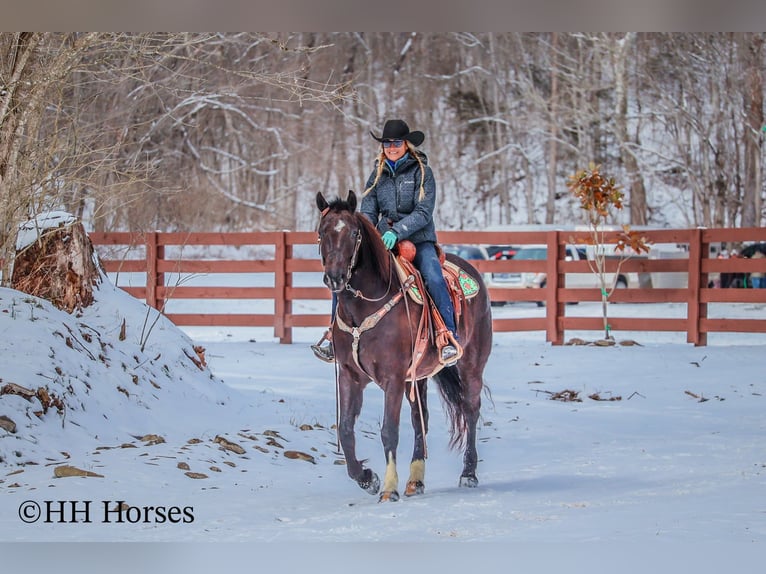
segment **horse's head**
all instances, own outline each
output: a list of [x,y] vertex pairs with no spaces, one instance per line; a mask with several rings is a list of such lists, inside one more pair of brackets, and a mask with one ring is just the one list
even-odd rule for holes
[[337,293],[343,290],[348,283],[357,261],[363,236],[363,225],[356,211],[357,200],[354,192],[350,191],[347,200],[336,199],[328,204],[321,192],[317,193],[316,200],[317,206],[321,213],[318,231],[319,246],[324,272],[323,280],[329,289]]

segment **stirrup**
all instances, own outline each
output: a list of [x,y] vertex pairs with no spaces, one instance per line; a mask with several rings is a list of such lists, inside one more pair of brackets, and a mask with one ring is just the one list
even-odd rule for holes
[[[330,329],[327,329],[316,344],[310,346],[316,357],[325,362],[334,363],[335,361],[334,349],[332,341],[332,333]],[[329,341],[328,345],[321,345],[325,341]]]
[[447,367],[454,367],[463,354],[463,349],[456,337],[448,329],[437,334],[437,347],[439,347],[439,359],[441,364]]
[[458,351],[456,347],[452,344],[448,344],[441,349],[441,361],[445,366],[450,367],[456,365],[458,356]]
[[318,345],[320,344],[311,345],[311,348],[314,353],[316,357],[325,362],[330,363],[334,363],[335,359],[334,350],[332,342],[324,346]]

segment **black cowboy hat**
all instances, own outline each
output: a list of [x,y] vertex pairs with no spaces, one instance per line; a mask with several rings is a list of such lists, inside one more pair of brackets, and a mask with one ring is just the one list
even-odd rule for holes
[[418,131],[410,131],[409,126],[403,120],[397,119],[392,120],[387,120],[384,126],[382,136],[379,138],[371,132],[370,133],[375,140],[382,142],[385,140],[405,140],[411,143],[416,147],[422,144],[425,138],[424,132]]

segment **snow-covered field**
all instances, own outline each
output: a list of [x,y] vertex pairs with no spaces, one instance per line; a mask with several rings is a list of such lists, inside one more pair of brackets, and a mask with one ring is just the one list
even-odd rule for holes
[[[717,335],[710,346],[696,348],[669,334],[616,333],[617,339],[634,339],[640,346],[549,346],[541,333],[497,334],[485,377],[491,393],[485,397],[479,439],[479,489],[458,489],[461,455],[448,450],[445,418],[433,387],[425,495],[381,505],[349,479],[336,446],[334,368],[316,360],[308,348],[321,330],[297,330],[293,345],[278,345],[264,329],[189,328],[183,332],[162,319],[152,328],[153,312],[107,282],[97,292],[98,303],[76,318],[18,292],[0,288],[0,389],[11,383],[32,391],[42,387],[66,404],[58,413],[54,401],[43,415],[40,400],[7,393],[0,397],[0,412],[15,422],[15,433],[0,429],[0,541],[245,542],[246,546],[184,545],[141,552],[141,561],[211,569],[236,556],[233,567],[259,571],[257,565],[331,572],[413,566],[454,572],[481,566],[495,571],[640,572],[648,556],[658,558],[654,571],[739,572],[759,570],[766,536],[766,379],[764,375],[766,336]],[[379,432],[383,393],[370,385],[357,427],[358,449],[380,475],[384,466]],[[404,475],[412,443],[412,428],[404,423],[399,454]],[[54,472],[65,464],[100,476],[55,478]],[[29,565],[30,554],[4,545],[5,558]],[[54,546],[57,560],[82,558],[68,547]],[[579,402],[552,400],[561,391],[574,391]],[[129,553],[110,567],[116,572],[136,556]],[[766,317],[765,309],[751,305],[743,314]],[[494,311],[510,316],[522,307],[510,306]],[[118,546],[111,558],[127,554]],[[593,340],[597,333],[576,334]]]

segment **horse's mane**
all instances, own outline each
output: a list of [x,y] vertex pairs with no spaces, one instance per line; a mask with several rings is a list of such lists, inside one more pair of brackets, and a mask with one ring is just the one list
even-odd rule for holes
[[363,214],[352,207],[347,200],[337,198],[328,203],[328,210],[332,212],[337,212],[346,211],[351,212],[359,224],[362,231],[362,243],[360,249],[360,262],[366,262],[369,258],[372,267],[378,271],[380,275],[387,278],[389,275],[389,267],[391,263],[390,254],[383,243],[377,230],[370,220]]
[[389,274],[391,262],[390,254],[384,244],[378,231],[369,219],[360,212],[355,212],[355,216],[361,225],[363,236],[362,244],[367,250],[366,254],[371,257],[374,267],[379,270],[382,277],[387,278]]

